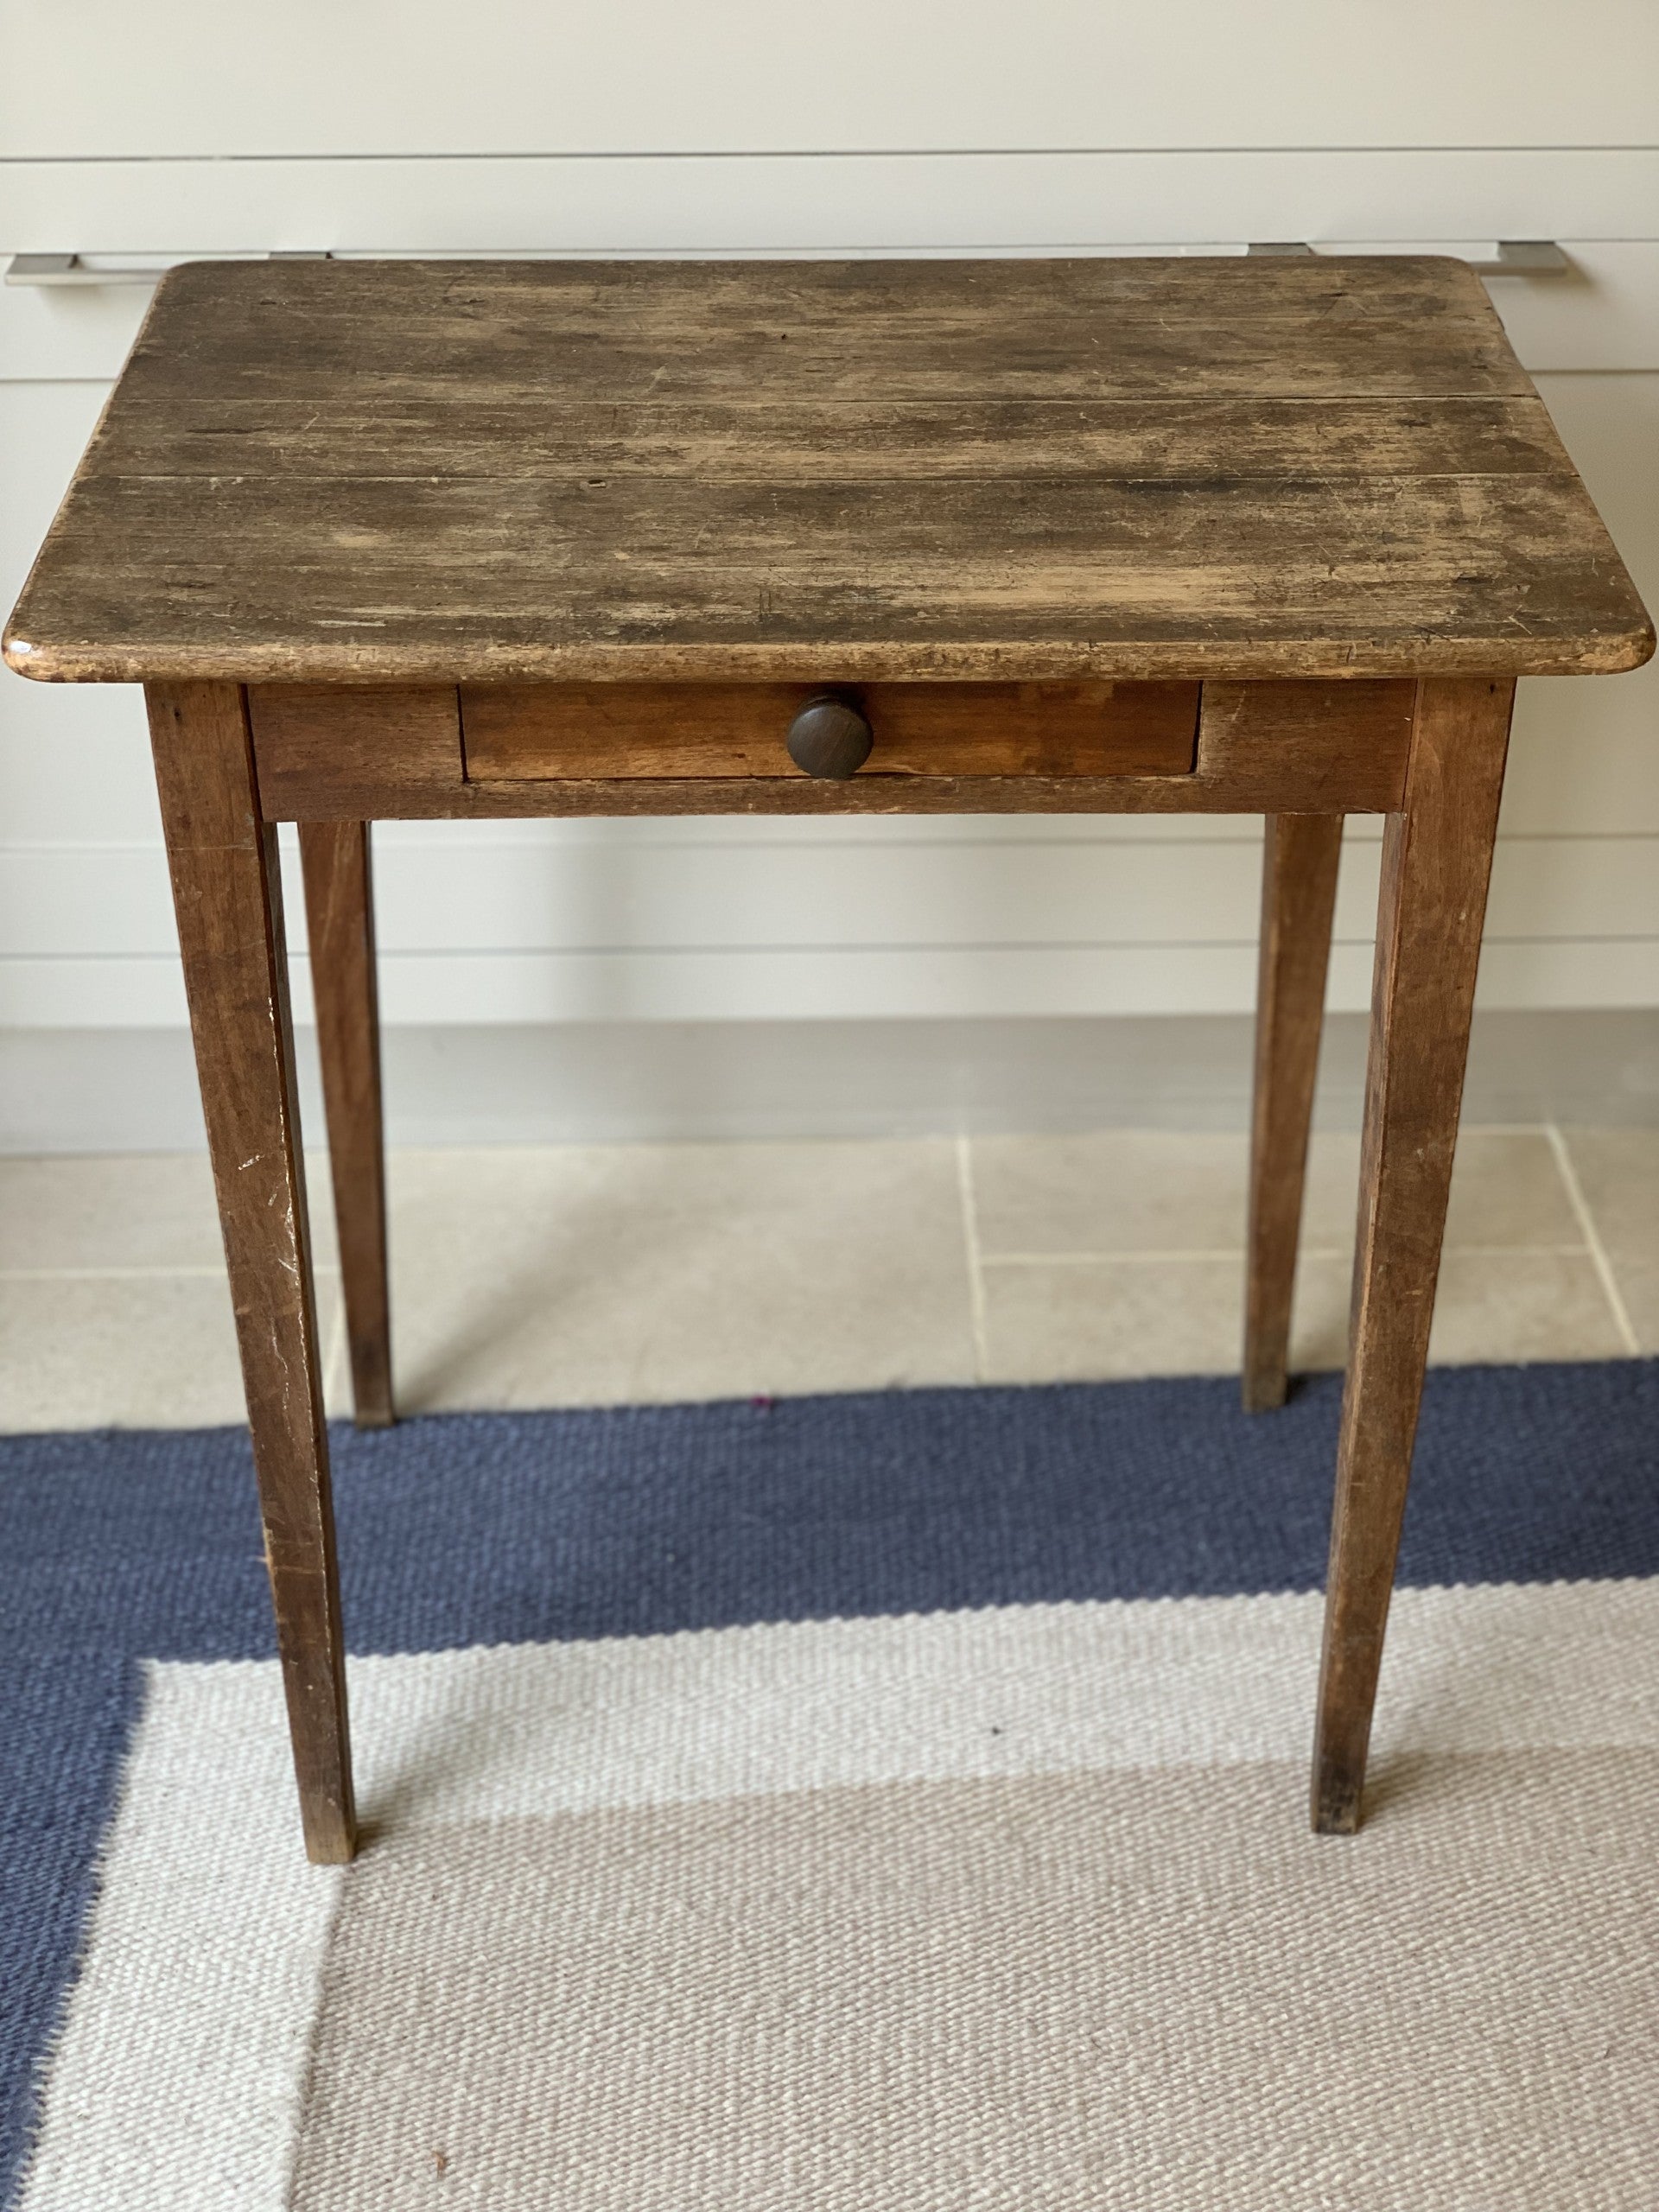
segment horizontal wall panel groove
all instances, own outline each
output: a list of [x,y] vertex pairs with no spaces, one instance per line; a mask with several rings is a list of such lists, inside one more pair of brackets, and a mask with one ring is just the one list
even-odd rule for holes
[[[407,854],[499,853],[510,849],[555,854],[573,848],[631,853],[642,848],[683,844],[701,851],[842,850],[861,846],[885,854],[944,844],[961,850],[1001,850],[1023,845],[1043,849],[1059,841],[1101,849],[1155,842],[1160,848],[1228,845],[1255,849],[1262,842],[1262,817],[1252,816],[1093,816],[732,817],[709,817],[622,818],[601,817],[537,817],[473,820],[454,825],[436,818],[375,823],[376,847]],[[159,838],[41,837],[0,840],[0,863],[9,855],[161,854]],[[1659,831],[1602,830],[1503,830],[1500,842],[1607,846],[1645,841]],[[1348,817],[1344,833],[1350,842],[1378,842],[1384,834],[1384,817]],[[279,824],[285,850],[295,825]],[[537,829],[553,833],[542,837],[516,834]],[[647,838],[638,832],[671,832]]]
[[1646,0],[1580,0],[1569,14],[1543,0],[1460,0],[1456,7],[1402,9],[1398,0],[1346,0],[1338,36],[1321,0],[1256,0],[1248,10],[1169,0],[1155,10],[1101,9],[1084,0],[1030,0],[1015,10],[992,0],[843,0],[835,10],[781,10],[762,0],[687,10],[660,0],[615,0],[607,8],[542,10],[517,0],[473,0],[460,38],[453,11],[429,0],[397,7],[226,9],[211,0],[173,0],[162,10],[79,0],[10,10],[0,143],[24,156],[415,156],[519,151],[626,154],[642,147],[690,150],[1131,147],[1622,146],[1659,137],[1659,27]]
[[[387,953],[451,954],[696,948],[709,955],[763,948],[951,947],[967,949],[1254,944],[1262,862],[1255,842],[1232,842],[1194,847],[1022,843],[993,846],[796,848],[520,850],[383,849],[376,860],[379,941]],[[164,859],[157,849],[124,851],[0,851],[0,947],[33,957],[171,951],[175,930]],[[1525,840],[1498,847],[1487,919],[1492,938],[1659,938],[1659,837]],[[1380,846],[1354,840],[1346,855],[1338,895],[1338,937],[1360,942],[1373,933]],[[296,898],[289,924],[295,943],[303,944],[303,912]]]
[[[1087,947],[1053,950],[925,949],[747,951],[665,957],[650,952],[526,953],[493,956],[391,954],[381,962],[382,1016],[392,1026],[551,1023],[578,1020],[672,1022],[1249,1013],[1255,999],[1255,946]],[[98,1029],[181,1026],[186,1012],[177,962],[155,956],[119,960],[45,961],[0,958],[0,1027]],[[1484,1008],[1651,1007],[1659,947],[1646,939],[1544,945],[1490,944],[1484,953],[1478,1001]],[[1333,949],[1329,1001],[1334,1010],[1361,1013],[1370,1001],[1372,948],[1359,943]],[[308,999],[305,962],[296,961],[297,1018],[306,1019]]]

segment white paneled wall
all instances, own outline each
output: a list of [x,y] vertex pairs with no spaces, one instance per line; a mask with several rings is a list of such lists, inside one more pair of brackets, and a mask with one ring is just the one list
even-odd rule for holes
[[168,0],[137,9],[127,0],[17,0],[8,10],[0,140],[20,158],[359,156],[975,149],[1622,148],[1653,144],[1659,92],[1659,16],[1646,0],[1162,0],[1156,8],[1100,0],[840,0],[835,8],[781,10],[775,0],[611,0],[610,5],[547,7],[529,1],[290,0]]
[[67,246],[143,257],[182,249],[218,253],[257,251],[768,253],[1184,251],[1253,239],[1306,238],[1325,245],[1491,246],[1500,237],[1642,244],[1659,236],[1659,114],[1643,146],[1475,149],[1179,150],[639,155],[496,154],[364,159],[245,157],[13,161],[0,174],[0,232],[16,247],[51,251]]
[[[167,259],[188,251],[1074,251],[1236,250],[1249,237],[1490,254],[1498,237],[1554,237],[1568,245],[1569,277],[1494,282],[1493,296],[1649,602],[1659,602],[1659,18],[1649,0],[1464,3],[1172,1],[1160,10],[968,0],[780,16],[758,0],[548,12],[520,0],[476,0],[463,21],[432,4],[267,10],[180,0],[146,12],[86,1],[12,10],[0,109],[0,248]],[[385,1014],[405,1024],[1243,1012],[1252,998],[1260,825],[1246,820],[389,824],[378,832]],[[140,700],[124,690],[54,690],[0,677],[0,1027],[124,1029],[183,1021]],[[1522,685],[1480,995],[1492,1008],[1659,1006],[1659,669],[1631,677]],[[18,583],[143,312],[143,286],[0,292],[0,595]],[[1376,825],[1355,825],[1344,868],[1332,1001],[1357,1008],[1368,994]]]

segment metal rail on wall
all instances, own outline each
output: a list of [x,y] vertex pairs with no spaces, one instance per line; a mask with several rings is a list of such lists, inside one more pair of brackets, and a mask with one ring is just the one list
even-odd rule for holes
[[[72,252],[22,252],[11,257],[3,281],[9,286],[78,289],[112,285],[155,284],[171,268],[195,259],[320,259],[337,257],[324,252],[256,252],[206,255],[182,254],[156,260]],[[1560,245],[1550,240],[1507,240],[1497,242],[1495,255],[1490,257],[1464,257],[1471,269],[1483,276],[1535,278],[1563,276],[1571,272],[1572,260]],[[1306,242],[1254,242],[1236,249],[1251,256],[1312,257],[1319,250]]]

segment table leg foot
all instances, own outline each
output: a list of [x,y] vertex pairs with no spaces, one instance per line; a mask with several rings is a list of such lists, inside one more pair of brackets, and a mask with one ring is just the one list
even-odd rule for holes
[[1363,1779],[1335,1768],[1328,1772],[1322,1768],[1316,1770],[1312,1795],[1311,1825],[1315,1834],[1351,1836],[1360,1828]]
[[356,1822],[337,1806],[329,1808],[309,1803],[305,1807],[304,1839],[306,1855],[310,1863],[321,1866],[346,1865],[353,1861],[357,1847]]

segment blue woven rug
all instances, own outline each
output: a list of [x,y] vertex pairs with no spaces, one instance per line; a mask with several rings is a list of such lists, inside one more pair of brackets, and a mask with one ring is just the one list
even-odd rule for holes
[[[70,2206],[88,2185],[76,2161],[95,2137],[111,2187],[110,2142],[131,2141],[133,2192],[102,2200],[148,2207],[190,2201],[201,2212],[200,2173],[235,2209],[409,2202],[398,2190],[414,2184],[338,2088],[364,2053],[328,2040],[375,2014],[353,1977],[398,1955],[399,1906],[391,1885],[400,1845],[400,1808],[451,1803],[443,1745],[506,1745],[548,1702],[525,1669],[598,1667],[610,1701],[599,1750],[563,1738],[519,1760],[525,1779],[467,1780],[485,1794],[453,1801],[449,1851],[482,1823],[537,1823],[537,1851],[568,1822],[620,1818],[616,1807],[792,1803],[813,1790],[871,1812],[872,1791],[968,1790],[1084,1776],[1173,1776],[1220,1758],[1242,1770],[1300,1755],[1314,1689],[1306,1630],[1323,1575],[1339,1383],[1328,1377],[1304,1388],[1280,1415],[1246,1420],[1231,1381],[1192,1380],[1024,1389],[937,1390],[708,1406],[414,1420],[381,1435],[334,1436],[346,1616],[353,1654],[386,1655],[361,1669],[366,1701],[356,1701],[359,1759],[382,1840],[348,1876],[365,1903],[341,1905],[338,1878],[297,1865],[251,1465],[240,1431],[91,1433],[0,1440],[0,2204]],[[107,2053],[94,2064],[99,2034],[130,2044],[143,2023],[118,2018],[120,1972],[136,1973],[116,1894],[141,1843],[116,1827],[142,1821],[145,1791],[167,1789],[185,1857],[202,1853],[192,1896],[211,1891],[220,1813],[210,1756],[205,1802],[193,1806],[188,1777],[156,1780],[177,1739],[210,1733],[222,1711],[227,1744],[249,1731],[225,1700],[251,1699],[270,1802],[257,1808],[278,1923],[286,1884],[296,1901],[284,1968],[308,1958],[277,2117],[250,2115],[245,2101],[161,2116],[158,2150],[143,2114],[112,2110],[67,2133],[51,2102],[63,2069],[88,2069],[72,2093],[120,2070]],[[1433,1594],[1458,1586],[1500,1586],[1542,1623],[1527,1588],[1588,1583],[1646,1605],[1659,1574],[1659,1362],[1439,1370],[1430,1376],[1401,1567],[1402,1584]],[[417,2158],[421,2179],[453,2183],[453,2202],[772,2205],[836,2202],[835,2158],[804,2180],[788,2145],[766,2152],[757,2126],[704,2171],[669,2127],[660,2169],[606,2166],[607,2128],[632,2136],[643,2123],[635,2107],[589,2112],[575,2165],[514,2145],[512,2176],[465,2146],[465,2117],[423,2120]],[[1567,1646],[1582,1628],[1587,1674],[1575,1711],[1611,1719],[1539,1722],[1535,1735],[1505,1736],[1506,1720],[1452,1719],[1460,1661],[1426,1688],[1409,1675],[1414,1633],[1402,1599],[1389,1660],[1414,1684],[1400,1727],[1397,1771],[1460,1745],[1471,1759],[1552,1745],[1561,1756],[1659,1743],[1650,1681],[1596,1684],[1595,1622],[1613,1618],[1578,1594],[1539,1631]],[[747,1766],[732,1779],[735,1720],[715,1713],[721,1696],[752,1713],[784,1681],[838,1685],[842,1711],[891,1697],[896,1716],[863,1747],[779,1749],[777,1770],[746,1738]],[[1141,1656],[1160,1683],[1178,1663],[1198,1670],[1211,1617],[1239,1671],[1278,1665],[1276,1637],[1294,1645],[1281,1686],[1252,1691],[1229,1719],[1217,1704],[1207,1719],[1193,1672],[1154,1742]],[[1109,1672],[1082,1693],[1076,1727],[1086,1735],[1116,1679],[1134,1689],[1098,1724],[1124,1736],[1020,1747],[1021,1726],[1041,1734],[1043,1704],[1066,1704],[1065,1656],[1047,1684],[1042,1637],[1088,1634]],[[918,2171],[939,2177],[940,2202],[1001,2171],[995,2144],[978,2149],[948,2188],[956,2139],[935,2133],[891,2145],[892,2201],[914,2202]],[[929,1703],[968,1665],[1001,1683],[1007,1718],[984,1721],[982,1753],[935,1743]],[[683,1697],[697,1703],[679,1749],[627,1738],[631,1700]],[[1493,2202],[1624,2204],[1614,2162],[1584,2196],[1531,2191],[1523,2174],[1485,2164]],[[1170,2170],[1170,2203],[1250,2202],[1242,2171]],[[472,1720],[456,1720],[456,1681],[481,1681],[498,1660],[502,1671]],[[1300,1836],[1300,1785],[1270,1790],[1269,1821]],[[933,1807],[943,1833],[980,1818],[966,1799]],[[1490,1610],[1459,1612],[1457,1634],[1491,1637]],[[704,1847],[678,1833],[661,1847],[677,1866]],[[712,1766],[693,1771],[701,1728],[716,1728]],[[1281,1744],[1276,1699],[1293,1700],[1294,1744]],[[597,2020],[609,1999],[585,1984],[579,2007]],[[397,1774],[388,1745],[416,1706]],[[252,1818],[264,1783],[249,1782],[236,1816]],[[1082,2158],[1079,2205],[1104,2169]],[[950,1638],[1003,1636],[1015,1641],[945,1648]],[[1042,2177],[1008,2170],[1008,2190],[1031,2190]],[[1376,1852],[1388,1820],[1374,1819],[1362,1843]],[[1617,2008],[1632,1992],[1602,1988],[1597,2003]],[[1521,1694],[1496,1679],[1493,1712]],[[1224,1704],[1235,1686],[1224,1663],[1214,1694]],[[1422,1629],[1421,1647],[1442,1649],[1441,1629]],[[447,2048],[432,2063],[452,2069],[467,2058]],[[1516,1796],[1495,1780],[1483,1802]],[[645,1846],[634,1836],[622,1857],[633,1866]],[[111,1895],[98,1901],[103,1853]],[[227,1887],[221,1910],[228,1929],[236,1901]],[[709,1668],[734,1666],[725,1690]],[[413,1859],[410,1896],[427,1878]]]

